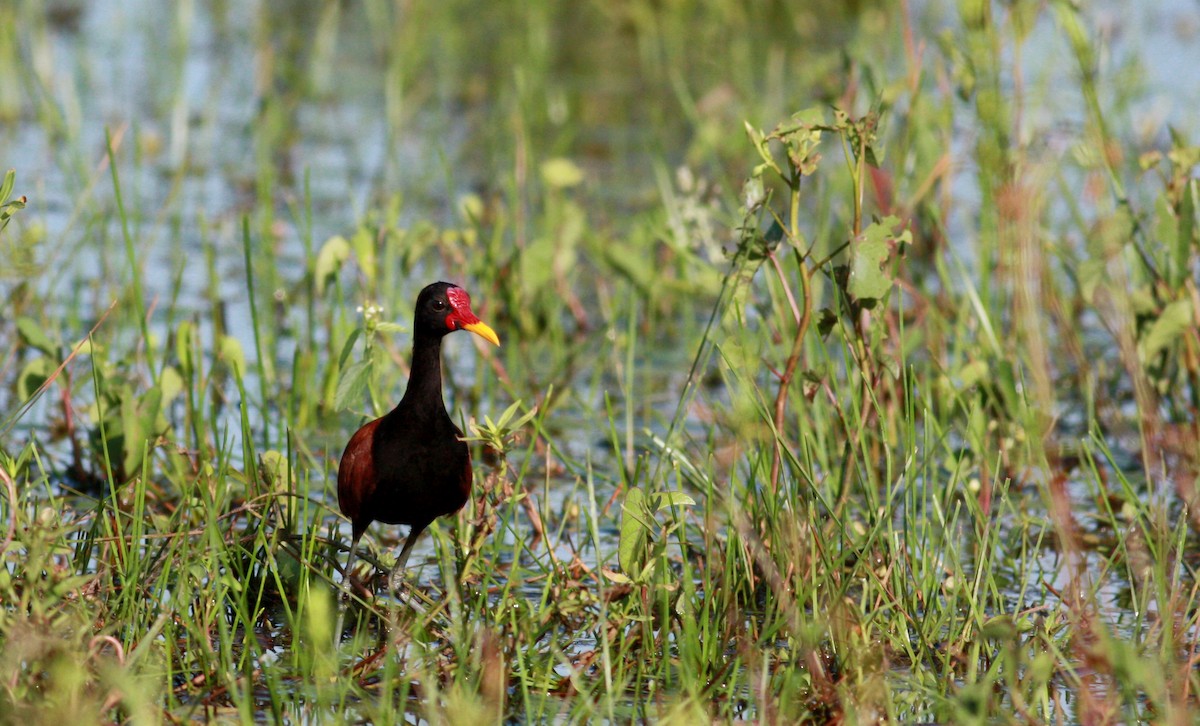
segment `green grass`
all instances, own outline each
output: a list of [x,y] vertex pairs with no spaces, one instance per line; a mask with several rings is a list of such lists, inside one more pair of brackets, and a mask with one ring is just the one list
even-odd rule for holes
[[[0,722],[363,721],[620,721],[1191,723],[1197,711],[1196,475],[1200,472],[1200,319],[1197,151],[1183,125],[1146,137],[1135,111],[1155,98],[1132,68],[1114,64],[1091,15],[1068,4],[925,3],[921,18],[884,3],[646,3],[313,5],[301,11],[183,4],[154,16],[173,36],[132,21],[90,34],[34,2],[0,10],[0,98],[6,143],[34,138],[46,157],[23,157],[0,191],[1,290],[6,306],[0,333]],[[438,521],[415,550],[406,593],[339,600],[349,529],[336,510],[336,461],[360,422],[388,410],[404,387],[412,300],[428,280],[459,281],[504,345],[486,350],[457,335],[446,342],[447,400],[475,446],[475,497],[458,516]],[[73,74],[129,72],[94,60],[106,31],[161,47],[136,114],[114,118]],[[363,574],[391,565],[400,528],[375,525],[363,541]],[[201,98],[183,88],[197,57],[216,68]],[[347,637],[332,631],[344,608]]]

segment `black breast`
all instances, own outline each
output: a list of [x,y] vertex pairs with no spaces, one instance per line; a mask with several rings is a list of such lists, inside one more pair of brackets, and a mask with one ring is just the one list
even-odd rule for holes
[[[440,416],[387,415],[376,430],[373,450],[375,471],[379,482],[366,512],[375,520],[389,524],[426,525],[437,517],[454,512],[463,506],[469,496],[470,478],[470,457],[467,445],[460,440],[461,432],[442,410]],[[464,470],[467,474],[464,488]]]

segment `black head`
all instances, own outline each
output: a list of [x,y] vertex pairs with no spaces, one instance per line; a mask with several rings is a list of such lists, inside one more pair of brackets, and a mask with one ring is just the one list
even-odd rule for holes
[[468,330],[496,345],[500,344],[495,332],[475,315],[471,309],[469,295],[459,286],[445,282],[436,282],[425,287],[418,296],[415,308],[414,323],[414,336],[419,337],[433,336],[439,338],[451,332],[461,329]]

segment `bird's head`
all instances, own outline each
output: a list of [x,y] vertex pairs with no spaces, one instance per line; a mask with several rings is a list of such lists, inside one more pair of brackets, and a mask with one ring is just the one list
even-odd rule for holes
[[438,282],[425,287],[419,295],[416,304],[414,333],[424,333],[439,337],[459,329],[469,330],[495,345],[500,345],[497,335],[491,327],[479,320],[470,308],[470,297],[464,289],[450,283]]

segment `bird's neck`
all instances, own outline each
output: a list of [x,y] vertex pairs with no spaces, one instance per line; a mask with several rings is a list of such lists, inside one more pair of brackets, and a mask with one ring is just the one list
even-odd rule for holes
[[442,375],[440,354],[441,348],[441,338],[421,338],[415,339],[411,358],[411,371],[406,391],[399,407],[423,409],[444,412],[445,408],[442,396]]

